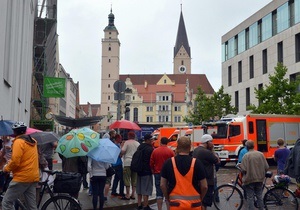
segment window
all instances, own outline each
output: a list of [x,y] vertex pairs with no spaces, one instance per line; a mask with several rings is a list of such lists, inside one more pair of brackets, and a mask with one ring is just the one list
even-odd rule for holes
[[181,64],[182,65],[184,65],[184,61],[182,59]]
[[228,68],[228,86],[231,86],[232,84],[232,70],[230,65]]
[[250,88],[246,88],[246,111],[247,110],[249,109],[247,107],[250,106]]
[[264,51],[263,49],[262,56],[262,66],[263,72],[261,73],[266,74],[268,72],[268,68],[267,57],[267,49],[265,49]]
[[133,120],[134,122],[138,122],[138,108],[134,108],[133,111]]
[[108,100],[110,100],[110,96],[108,96]]
[[147,116],[146,118],[146,122],[153,122],[153,117],[151,116]]
[[298,62],[300,61],[300,33],[298,33],[297,35],[296,33],[295,40],[295,54],[296,58],[295,58],[297,63]]
[[153,107],[151,106],[149,106],[145,109],[147,109],[147,112],[152,112],[153,111]]
[[175,116],[174,118],[174,122],[181,122],[181,116]]
[[181,111],[181,106],[175,106],[174,109],[174,111]]
[[272,13],[271,13],[267,15],[263,18],[262,19],[262,41],[264,41],[269,38],[272,37]]
[[110,78],[110,74],[108,74],[108,78]]
[[168,83],[167,82],[165,78],[164,80],[164,84]]
[[253,24],[249,27],[249,48],[250,48],[258,44],[258,26],[257,22]]
[[110,111],[110,107],[108,105],[107,111]]
[[246,31],[244,30],[238,34],[238,54],[240,54],[240,53],[245,51],[246,49]]
[[234,37],[232,38],[228,41],[228,59],[229,59],[235,56],[235,38]]
[[[292,74],[291,73],[290,78],[291,83],[293,80],[293,82],[297,80],[295,79],[300,76],[300,73],[294,73],[296,74]],[[300,85],[298,85],[297,92],[300,93]]]
[[235,91],[235,106],[238,113],[239,110],[239,95],[238,91]]
[[279,63],[283,63],[283,42],[279,42],[277,45],[277,58]]
[[256,23],[258,23],[258,43],[261,43],[262,41],[262,20],[260,20]]
[[238,83],[241,83],[242,81],[242,61],[239,61],[238,64]]
[[300,0],[295,0],[294,3],[294,7],[295,9],[294,8],[295,20],[295,24],[300,22]]
[[249,61],[249,77],[251,80],[254,76],[254,61],[253,56],[254,55],[250,56]]
[[108,84],[108,88],[110,88],[110,84]]
[[277,33],[279,33],[288,28],[290,24],[289,23],[289,11],[288,2],[284,4],[277,9]]
[[111,59],[109,59],[109,64],[111,61]]
[[111,51],[111,47],[110,48],[109,46],[108,51]]
[[[258,90],[259,90],[263,89],[263,84],[261,83],[259,84],[258,85]],[[263,101],[258,101],[258,105],[260,106],[262,102]]]

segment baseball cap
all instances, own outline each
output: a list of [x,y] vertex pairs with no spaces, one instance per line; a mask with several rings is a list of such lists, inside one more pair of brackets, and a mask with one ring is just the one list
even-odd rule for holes
[[201,138],[200,142],[203,143],[207,143],[205,142],[212,141],[213,140],[212,136],[209,134],[204,134]]
[[152,135],[151,134],[147,134],[144,136],[144,140],[147,140],[152,139]]

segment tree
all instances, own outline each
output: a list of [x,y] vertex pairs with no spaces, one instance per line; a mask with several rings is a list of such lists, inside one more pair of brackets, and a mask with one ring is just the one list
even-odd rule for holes
[[193,123],[195,125],[199,125],[204,121],[209,121],[215,119],[215,117],[219,117],[220,118],[225,115],[230,114],[236,114],[235,108],[230,105],[231,99],[229,95],[224,93],[224,89],[223,86],[211,97],[206,96],[204,92],[199,85],[198,90],[198,92],[195,99],[194,106],[193,110],[190,111],[187,116],[184,117],[184,121]]
[[286,78],[284,78],[286,74],[288,69],[282,63],[278,63],[275,69],[274,75],[269,75],[270,84],[266,85],[260,89],[255,88],[255,93],[259,103],[257,107],[252,104],[248,107],[247,106],[248,110],[252,110],[252,113],[271,114],[300,114],[300,98],[299,87],[300,81],[298,77],[294,81],[290,81]]
[[218,118],[220,118],[229,114],[236,114],[237,112],[235,107],[233,106],[231,106],[231,97],[229,94],[225,93],[224,92],[224,88],[222,85],[221,88],[217,91],[219,92],[215,92],[212,98],[214,110],[214,116],[218,116]]

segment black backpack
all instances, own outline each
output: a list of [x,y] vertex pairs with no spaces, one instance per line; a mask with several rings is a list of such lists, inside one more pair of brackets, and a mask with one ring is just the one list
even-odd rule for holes
[[131,165],[130,167],[131,171],[136,172],[142,172],[143,170],[143,151],[141,150],[137,150],[134,154],[132,158]]

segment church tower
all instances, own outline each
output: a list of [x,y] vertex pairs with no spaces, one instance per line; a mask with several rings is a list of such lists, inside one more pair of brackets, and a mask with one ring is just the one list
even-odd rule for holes
[[120,42],[118,38],[119,33],[117,29],[114,24],[114,20],[115,18],[111,8],[111,12],[108,16],[108,26],[105,27],[104,32],[104,37],[102,40],[102,63],[101,68],[102,66],[101,73],[101,113],[100,111],[101,116],[107,116],[102,120],[101,125],[101,129],[107,130],[110,124],[110,120],[111,116],[116,115],[115,110],[112,110],[112,104],[114,100],[114,95],[115,91],[113,86],[116,81],[119,80],[119,72],[120,66],[119,68],[120,58]]
[[181,10],[179,23],[176,41],[174,49],[174,56],[173,61],[174,65],[173,74],[191,74],[191,52],[190,47],[188,41],[185,25],[183,17],[182,8],[182,4],[181,6]]

